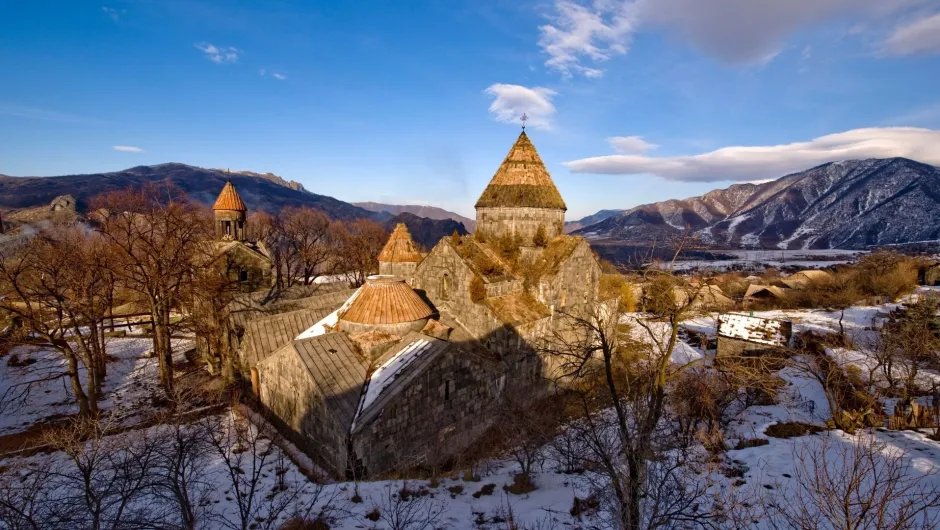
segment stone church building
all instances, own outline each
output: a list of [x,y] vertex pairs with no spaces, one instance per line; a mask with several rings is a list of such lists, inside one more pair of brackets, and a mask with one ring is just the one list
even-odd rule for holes
[[[419,251],[404,225],[397,226],[379,257],[379,275],[373,276],[335,309],[309,326],[311,316],[284,315],[284,322],[270,325],[271,332],[241,362],[251,374],[254,392],[284,433],[322,467],[337,476],[376,476],[411,467],[437,465],[467,449],[489,427],[502,395],[520,387],[536,395],[553,369],[551,359],[541,357],[534,346],[539,339],[560,328],[561,314],[597,304],[601,270],[586,240],[563,234],[566,206],[530,139],[523,130],[477,203],[477,234],[442,238],[425,256]],[[220,216],[222,233],[237,238],[240,228],[238,216]]]

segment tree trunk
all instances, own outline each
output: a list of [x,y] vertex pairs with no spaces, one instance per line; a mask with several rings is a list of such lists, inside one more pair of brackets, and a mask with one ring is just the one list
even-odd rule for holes
[[[57,344],[57,345],[66,358],[68,365],[68,374],[71,384],[79,409],[80,416],[90,416],[89,402],[88,397],[84,391],[78,371],[78,360],[76,355],[67,344]],[[66,341],[56,341],[64,343]]]

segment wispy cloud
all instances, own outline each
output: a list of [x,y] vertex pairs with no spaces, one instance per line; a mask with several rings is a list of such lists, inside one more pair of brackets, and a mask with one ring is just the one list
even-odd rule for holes
[[142,148],[131,146],[116,145],[112,147],[113,150],[122,152],[139,153],[143,153],[144,151]]
[[603,76],[603,70],[592,66],[585,66],[584,62],[598,63],[627,52],[631,33],[634,28],[633,10],[634,2],[619,0],[596,0],[588,6],[573,0],[556,0],[554,4],[555,13],[550,18],[550,23],[539,27],[540,33],[538,44],[549,57],[545,65],[567,77],[579,74],[589,78],[597,78]]
[[115,22],[119,22],[122,16],[127,13],[126,9],[118,9],[105,6],[100,7],[104,13]]
[[240,50],[234,47],[218,47],[210,43],[198,43],[193,46],[204,53],[207,59],[217,64],[230,63],[236,63],[241,52]]
[[657,149],[659,145],[650,143],[644,140],[642,136],[620,136],[607,138],[608,143],[618,152],[623,153],[639,153]]
[[48,121],[67,123],[79,123],[96,124],[107,123],[104,121],[42,109],[9,103],[0,102],[0,115],[6,115],[21,118]]
[[270,73],[267,69],[263,68],[259,70],[259,75],[262,77],[266,77],[269,72],[272,78],[282,81],[287,80],[287,76],[281,73],[272,71]]
[[884,44],[884,53],[891,55],[930,54],[940,53],[940,12],[897,27],[887,39]]
[[777,177],[823,163],[851,159],[906,157],[930,164],[940,165],[940,130],[908,127],[889,128],[865,128],[827,135],[803,142],[768,146],[732,146],[696,155],[665,157],[620,154],[581,159],[564,163],[574,172],[606,174],[652,174],[667,180],[693,182],[732,181],[752,181]]
[[528,87],[510,84],[493,84],[483,92],[495,98],[489,107],[489,111],[495,120],[500,122],[521,124],[520,119],[523,114],[527,114],[528,120],[527,124],[535,128],[546,129],[551,129],[553,125],[552,120],[556,110],[551,100],[557,93],[550,89],[542,87]]

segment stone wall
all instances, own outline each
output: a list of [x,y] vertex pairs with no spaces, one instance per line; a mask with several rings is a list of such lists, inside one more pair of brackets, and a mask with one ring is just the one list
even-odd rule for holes
[[301,449],[318,460],[319,464],[339,478],[345,477],[347,465],[347,425],[340,425],[324,407],[322,395],[291,344],[257,364],[259,395],[260,399],[265,408],[274,413],[288,430],[284,434]]
[[238,282],[240,292],[252,292],[270,288],[272,284],[272,267],[270,261],[253,250],[238,243],[227,251],[224,267],[225,267],[230,280]]
[[483,337],[490,333],[496,326],[495,318],[490,310],[485,306],[472,301],[469,292],[470,284],[475,275],[451,246],[445,241],[440,241],[416,269],[413,281],[413,287],[426,297],[440,311],[445,311],[475,337]]
[[405,279],[410,285],[417,263],[415,262],[387,262],[379,261],[379,274],[397,276]]
[[230,240],[243,241],[245,238],[245,228],[246,216],[245,212],[224,210],[219,210],[214,212],[216,233],[217,238],[221,240]]
[[522,237],[523,245],[533,245],[533,239],[539,227],[543,226],[548,239],[564,233],[565,210],[561,210],[538,208],[477,208],[476,233],[486,238],[497,238],[505,234],[518,235]]
[[551,308],[561,309],[578,305],[591,304],[597,300],[601,273],[599,264],[586,241],[582,241],[572,252],[568,258],[559,266],[557,274],[550,276],[543,277],[539,284],[537,296],[540,302]]
[[370,476],[422,465],[432,466],[464,450],[490,426],[492,407],[505,381],[495,366],[459,349],[451,347],[428,365],[397,395],[392,398],[376,418],[364,426],[358,426],[352,437],[352,445],[357,464]]

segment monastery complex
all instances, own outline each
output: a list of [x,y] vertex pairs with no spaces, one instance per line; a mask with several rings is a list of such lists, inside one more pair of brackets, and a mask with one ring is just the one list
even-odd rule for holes
[[418,249],[404,224],[398,224],[378,258],[378,273],[356,290],[342,285],[320,287],[309,295],[269,302],[264,294],[271,284],[271,264],[263,249],[245,239],[245,206],[231,183],[226,184],[215,205],[217,235],[222,251],[232,256],[246,292],[240,302],[255,311],[233,311],[232,325],[241,368],[263,406],[293,442],[334,476],[372,476],[446,460],[465,450],[492,424],[494,411],[507,392],[521,391],[535,397],[548,390],[547,377],[553,375],[552,360],[539,353],[538,341],[560,330],[561,316],[597,305],[601,270],[586,240],[563,234],[566,205],[527,134],[523,131],[476,203],[476,235],[443,237],[426,255]]

